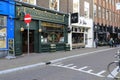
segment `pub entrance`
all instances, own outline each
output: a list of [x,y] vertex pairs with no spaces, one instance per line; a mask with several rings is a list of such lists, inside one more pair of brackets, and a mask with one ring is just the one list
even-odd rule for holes
[[[27,53],[28,49],[28,31],[26,30],[24,30],[22,34],[22,51],[23,53]],[[30,30],[29,33],[29,52],[32,53],[34,52],[34,30]]]

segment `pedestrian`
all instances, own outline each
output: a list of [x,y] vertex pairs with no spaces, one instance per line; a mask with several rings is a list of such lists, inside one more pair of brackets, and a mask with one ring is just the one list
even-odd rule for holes
[[97,49],[98,45],[98,38],[97,38],[93,41],[95,41],[95,46]]
[[110,47],[113,47],[114,42],[113,38],[110,38],[109,43]]

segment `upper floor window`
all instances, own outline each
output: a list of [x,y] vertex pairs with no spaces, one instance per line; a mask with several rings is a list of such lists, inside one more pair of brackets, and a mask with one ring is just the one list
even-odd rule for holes
[[114,5],[115,1],[113,0],[112,1],[112,5]]
[[49,7],[50,9],[59,11],[59,0],[49,0]]
[[87,18],[89,18],[89,3],[85,1],[84,4],[84,16]]
[[105,18],[105,8],[102,8],[102,18]]
[[78,12],[79,14],[79,0],[73,0],[73,13],[74,13]]
[[4,27],[2,26],[6,27],[7,23],[7,19],[6,16],[1,16],[0,14],[0,26]]
[[105,1],[108,2],[108,0]]
[[101,7],[99,5],[98,10],[98,17],[101,18]]
[[97,7],[95,3],[94,6],[94,16],[97,16]]
[[36,5],[36,0],[20,0],[20,1],[32,4]]
[[109,18],[109,12],[106,8],[106,20],[110,19]]

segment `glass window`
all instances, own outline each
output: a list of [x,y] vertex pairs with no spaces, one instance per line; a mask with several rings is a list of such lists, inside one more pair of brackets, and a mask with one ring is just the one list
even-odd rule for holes
[[4,16],[0,15],[0,48],[6,48],[6,34],[7,36],[6,31],[7,33],[6,28],[7,24],[7,20],[6,16]]
[[103,10],[102,13],[103,14],[102,17],[105,18],[105,8],[101,9]]
[[72,33],[72,42],[73,44],[78,43],[84,43],[84,33]]
[[114,5],[115,1],[113,0],[112,1],[112,5]]
[[106,20],[110,19],[109,18],[109,12],[110,11],[106,10]]
[[36,5],[36,0],[21,0],[19,1],[25,2]]
[[97,8],[96,4],[94,4],[94,5],[94,16],[97,16],[97,10],[96,12]]
[[50,9],[59,11],[59,0],[49,0],[49,7]]
[[101,18],[101,7],[99,5],[98,10],[98,17]]
[[1,16],[0,14],[0,26],[6,26],[6,17],[5,16]]
[[84,4],[84,16],[87,18],[89,18],[89,3],[85,1]]
[[111,21],[111,14],[112,14],[110,10],[109,15],[109,21]]
[[41,39],[41,43],[63,43],[64,41],[64,31],[63,33],[64,26],[59,24],[50,23],[46,22],[42,22],[42,26],[41,24],[42,28]]
[[79,14],[79,0],[73,0],[73,13],[74,13],[78,12]]

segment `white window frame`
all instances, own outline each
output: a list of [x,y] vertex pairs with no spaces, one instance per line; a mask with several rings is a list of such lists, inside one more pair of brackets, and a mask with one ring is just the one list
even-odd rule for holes
[[[90,3],[86,1],[84,3],[84,17],[89,18],[90,16]],[[85,16],[86,11],[87,13]]]
[[[79,5],[80,1],[81,0],[73,0],[73,13],[77,13],[75,12],[79,13],[80,11],[80,5],[79,7],[80,3]],[[77,9],[75,11],[75,4],[77,4]]]
[[[60,4],[59,6],[60,3],[60,0],[49,0],[49,7],[52,11],[53,10],[59,11]],[[56,3],[57,7],[55,9],[55,5]],[[58,3],[53,2],[56,1]],[[53,7],[52,5],[53,3]]]
[[97,6],[98,5],[94,4],[94,16],[97,16]]
[[[25,3],[33,4],[29,2],[31,1],[30,0],[26,0],[28,1]],[[36,0],[34,0],[33,6],[34,5],[36,5]],[[19,0],[22,2],[24,2],[24,0]]]

